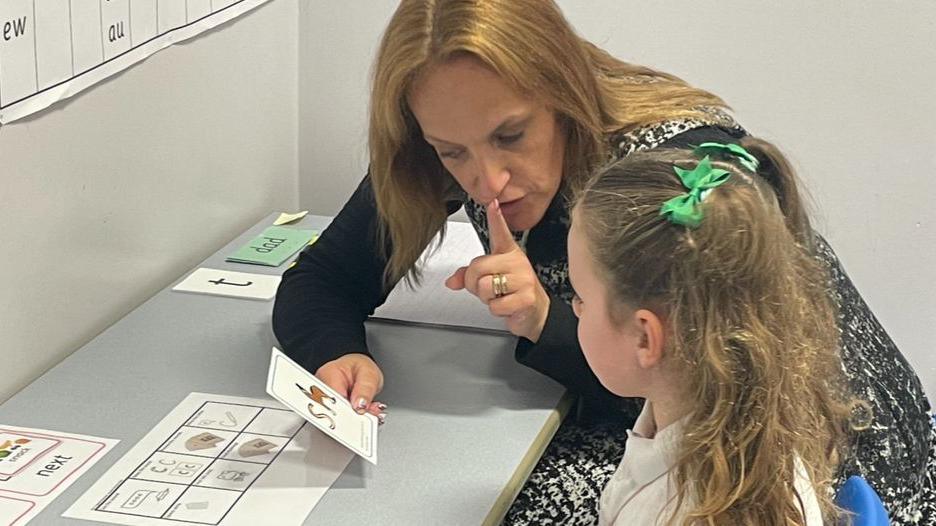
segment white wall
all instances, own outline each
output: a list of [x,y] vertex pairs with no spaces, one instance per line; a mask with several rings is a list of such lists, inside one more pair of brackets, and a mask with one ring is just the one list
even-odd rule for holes
[[332,215],[338,211],[357,186],[367,169],[367,120],[371,65],[383,30],[398,2],[394,0],[371,0],[350,2],[338,0],[300,1],[300,20],[299,61],[301,65],[299,75],[300,112],[299,133],[299,172],[300,206],[311,207],[314,213]]
[[296,206],[298,6],[294,0],[277,0],[188,43],[168,48],[123,73],[39,114],[0,128],[0,272],[0,356],[0,401],[5,399],[269,212]]
[[[684,1],[644,2],[613,0],[559,0],[560,5],[581,34],[624,59],[665,70],[725,97],[747,129],[784,147],[802,174],[820,207],[817,226],[830,239],[857,286],[917,370],[930,394],[936,396],[936,291],[931,269],[936,268],[936,208],[931,203],[936,157],[936,68],[936,4],[926,0],[849,2],[767,1],[723,0],[715,4]],[[334,214],[354,188],[366,167],[367,78],[380,34],[397,3],[392,0],[345,1],[319,0],[302,4],[300,50],[300,203],[317,213]]]

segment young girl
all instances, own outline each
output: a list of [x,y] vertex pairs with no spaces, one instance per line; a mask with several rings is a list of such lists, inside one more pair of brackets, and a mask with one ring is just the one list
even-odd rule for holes
[[770,145],[752,138],[739,145],[705,144],[693,150],[662,150],[633,154],[602,171],[580,192],[574,206],[569,241],[569,277],[577,295],[572,304],[579,319],[578,336],[588,362],[603,385],[619,396],[646,398],[646,405],[628,436],[624,457],[601,497],[599,513],[601,524],[809,525],[834,524],[840,514],[831,501],[831,486],[842,451],[849,412],[839,356],[835,312],[826,292],[828,276],[811,254],[811,231],[800,203],[793,174]]

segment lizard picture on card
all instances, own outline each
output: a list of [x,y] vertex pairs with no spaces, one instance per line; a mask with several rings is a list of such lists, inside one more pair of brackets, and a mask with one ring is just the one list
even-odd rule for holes
[[272,396],[320,430],[357,454],[376,465],[377,447],[377,418],[370,414],[358,414],[347,399],[293,361],[275,347],[272,351],[266,391]]
[[[321,389],[312,384],[307,390],[297,383],[296,385],[305,396],[322,407],[333,415],[337,415],[334,409],[325,405],[325,400],[329,400],[333,406],[336,402],[336,398],[329,396]],[[308,412],[315,418],[320,419],[324,418],[328,420],[330,429],[334,430],[336,426],[335,420],[330,415],[323,413],[316,413],[316,408],[314,403],[309,403],[307,407]]]

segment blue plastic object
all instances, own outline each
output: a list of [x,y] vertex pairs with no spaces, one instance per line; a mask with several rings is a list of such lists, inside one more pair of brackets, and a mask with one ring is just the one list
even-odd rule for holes
[[890,524],[886,511],[880,499],[872,487],[861,476],[851,476],[839,490],[834,502],[840,507],[854,513],[852,526],[889,526]]

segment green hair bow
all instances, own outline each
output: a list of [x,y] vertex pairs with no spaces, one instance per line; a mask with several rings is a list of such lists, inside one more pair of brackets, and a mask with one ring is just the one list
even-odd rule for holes
[[692,170],[686,170],[674,165],[674,171],[688,192],[668,200],[661,206],[660,215],[666,216],[669,221],[692,228],[700,226],[703,214],[699,205],[710,190],[722,184],[729,179],[731,173],[726,170],[712,167],[710,158],[707,154]]
[[701,144],[694,149],[693,153],[700,156],[714,153],[718,153],[735,156],[740,164],[752,172],[756,172],[759,165],[757,158],[740,145],[731,143],[727,144],[710,142]]

